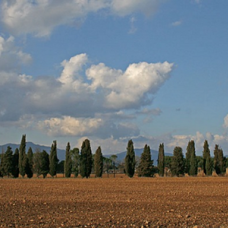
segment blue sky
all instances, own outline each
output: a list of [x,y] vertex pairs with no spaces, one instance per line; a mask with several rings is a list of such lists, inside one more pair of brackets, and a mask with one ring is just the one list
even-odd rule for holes
[[0,4],[0,97],[0,144],[20,142],[22,134],[26,134],[28,141],[49,146],[56,139],[59,147],[64,148],[69,140],[72,147],[80,147],[83,139],[89,138],[94,152],[99,145],[105,155],[125,151],[128,139],[133,139],[135,148],[141,148],[148,143],[151,148],[157,150],[160,143],[164,143],[166,152],[172,152],[175,146],[181,146],[185,154],[188,141],[195,140],[197,154],[201,156],[204,140],[208,139],[212,155],[215,144],[219,144],[228,156],[228,115],[227,102],[228,66],[227,62],[228,18],[227,14],[228,4],[226,0],[215,1],[211,0],[74,0],[59,1],[42,0],[2,0]]

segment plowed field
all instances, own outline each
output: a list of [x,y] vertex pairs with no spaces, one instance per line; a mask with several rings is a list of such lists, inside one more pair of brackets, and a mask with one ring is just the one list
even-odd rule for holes
[[68,179],[60,178],[34,179],[0,179],[0,226],[3,227],[228,227],[228,178],[223,177],[199,177],[193,178],[189,177],[179,178],[133,178],[121,177],[113,178],[91,179],[72,178]]

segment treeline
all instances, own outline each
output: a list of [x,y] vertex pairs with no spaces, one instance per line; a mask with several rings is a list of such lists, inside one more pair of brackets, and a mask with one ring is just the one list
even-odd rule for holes
[[108,175],[110,169],[114,170],[114,176],[115,174],[115,170],[122,170],[127,176],[132,177],[136,174],[140,177],[153,177],[156,172],[160,176],[164,176],[168,173],[172,176],[182,176],[186,173],[191,176],[196,176],[200,167],[201,172],[207,176],[211,176],[213,171],[218,175],[222,175],[226,172],[226,168],[228,165],[228,160],[223,154],[223,150],[217,145],[215,145],[214,152],[214,157],[211,156],[207,139],[204,143],[202,156],[196,156],[195,145],[193,140],[189,141],[186,150],[185,158],[181,147],[175,147],[173,151],[173,156],[165,156],[164,145],[163,143],[159,145],[159,150],[157,162],[157,166],[154,166],[151,156],[150,146],[146,144],[140,158],[135,157],[133,141],[129,139],[127,146],[127,152],[124,162],[117,165],[117,155],[112,155],[109,159],[103,156],[100,145],[94,155],[92,152],[89,139],[84,140],[81,147],[81,151],[77,148],[71,149],[69,141],[66,147],[65,161],[59,162],[57,155],[57,142],[53,141],[49,155],[45,150],[41,151],[37,150],[34,154],[30,146],[26,154],[26,135],[23,135],[21,141],[20,147],[13,152],[11,147],[7,147],[7,150],[2,152],[0,159],[0,176],[2,177],[6,176],[11,177],[18,178],[19,176],[31,178],[36,174],[37,178],[42,175],[44,179],[49,173],[51,177],[55,177],[58,172],[63,173],[66,178],[79,176],[89,178],[92,172],[95,174],[95,177],[101,177],[105,171]]

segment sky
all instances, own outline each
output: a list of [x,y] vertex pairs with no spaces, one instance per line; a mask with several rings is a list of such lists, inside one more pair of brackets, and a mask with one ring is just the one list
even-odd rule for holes
[[81,147],[83,139],[90,138],[93,154],[100,145],[103,154],[115,154],[126,150],[128,140],[132,139],[136,148],[143,148],[146,143],[154,150],[158,150],[160,142],[165,144],[165,152],[172,152],[175,146],[181,146],[185,155],[188,142],[194,139],[197,155],[202,155],[204,141],[208,140],[212,156],[216,143],[223,149],[224,154],[228,155],[228,107],[227,103],[228,91],[227,87],[228,83],[228,0],[222,0],[70,0],[0,0],[0,144],[13,143],[20,143],[22,135],[26,134],[27,141],[50,146],[55,139],[59,148],[64,149],[69,141],[72,147]]

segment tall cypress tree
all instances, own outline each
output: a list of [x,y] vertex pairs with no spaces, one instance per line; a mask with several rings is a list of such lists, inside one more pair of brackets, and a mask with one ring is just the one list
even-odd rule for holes
[[6,174],[9,177],[12,172],[13,168],[12,157],[13,159],[13,154],[12,150],[10,146],[8,146],[6,151],[4,155],[4,164],[3,164],[5,176]]
[[103,158],[101,150],[101,147],[99,146],[95,153],[94,162],[95,177],[102,177],[103,169]]
[[57,172],[57,168],[58,162],[59,161],[57,155],[57,142],[55,141],[53,141],[53,144],[52,144],[50,153],[49,158],[49,172],[52,177],[54,177],[55,176]]
[[225,170],[224,169],[224,161],[223,150],[220,148],[219,147],[218,154],[218,162],[219,170],[219,174],[223,174]]
[[173,153],[173,155],[171,165],[171,170],[173,175],[178,176],[183,175],[184,173],[184,162],[182,148],[180,147],[175,147]]
[[16,148],[14,153],[13,155],[12,164],[13,162],[13,167],[12,174],[14,178],[18,178],[19,176],[19,152],[18,148]]
[[74,149],[70,151],[71,155],[72,165],[72,172],[74,175],[74,177],[77,177],[79,173],[80,157],[79,153],[79,149],[78,148],[74,148]]
[[150,147],[146,144],[144,148],[144,150],[142,154],[141,155],[140,164],[139,162],[138,171],[138,176],[141,177],[149,177],[153,176],[153,161],[151,160],[151,156]]
[[213,167],[214,169],[217,174],[220,174],[219,164],[218,157],[219,146],[217,144],[215,145],[214,154],[214,160],[213,164],[214,162]]
[[189,141],[188,144],[186,151],[185,167],[185,173],[188,173],[189,175],[190,167],[190,162],[192,155],[191,157],[192,153],[192,141]]
[[41,162],[40,165],[41,163],[40,168],[40,174],[42,174],[44,179],[47,175],[49,171],[49,156],[48,154],[44,149],[41,153],[40,158]]
[[[208,175],[206,171],[206,163],[207,157],[210,157],[210,154],[209,145],[207,141],[208,140],[205,140],[203,148],[203,169],[205,174]],[[209,163],[208,166],[209,168]]]
[[26,158],[27,160],[26,155],[26,135],[23,135],[22,137],[20,146],[19,151],[19,171],[20,175],[24,178],[24,177],[26,173],[25,171],[26,167]]
[[[197,173],[197,163],[195,151],[195,145],[194,140],[191,140],[189,143],[188,148],[190,156],[189,165],[189,169],[188,174],[192,176],[195,176]],[[186,158],[187,160],[187,155]]]
[[33,152],[31,147],[30,146],[27,154],[26,167],[26,173],[28,178],[32,178],[33,176],[33,164],[34,166],[33,157]]
[[126,173],[129,177],[133,177],[135,172],[135,154],[134,149],[133,142],[134,141],[130,140],[129,139],[127,149],[127,153],[125,159],[125,169]]
[[81,149],[80,169],[80,173],[82,178],[86,177],[87,179],[90,175],[92,170],[92,162],[93,164],[92,157],[92,153],[90,145],[90,141],[87,139],[83,141]]
[[195,176],[197,173],[197,162],[195,153],[191,153],[190,164],[189,175],[191,176]]
[[70,151],[70,143],[68,142],[66,147],[66,151],[65,160],[64,167],[65,177],[67,178],[71,177],[72,163],[72,161]]
[[203,158],[203,165],[204,173],[207,175],[211,175],[212,173],[212,167],[210,153],[209,146],[207,141],[206,139],[204,143]]
[[159,145],[159,149],[158,160],[158,164],[159,176],[164,176],[165,160],[164,148],[164,144],[163,143]]

